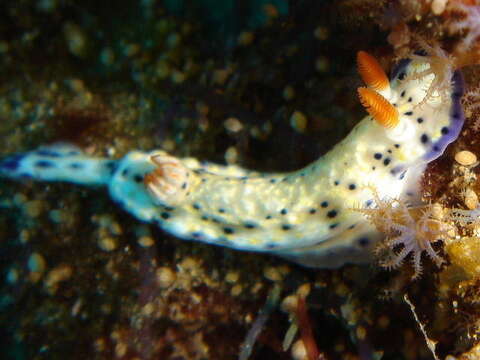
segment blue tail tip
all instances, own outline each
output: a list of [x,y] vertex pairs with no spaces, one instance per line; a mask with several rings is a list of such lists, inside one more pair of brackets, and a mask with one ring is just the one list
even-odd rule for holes
[[0,161],[0,170],[1,172],[5,172],[16,171],[18,168],[22,159],[24,158],[24,154],[17,154],[6,158],[5,159]]

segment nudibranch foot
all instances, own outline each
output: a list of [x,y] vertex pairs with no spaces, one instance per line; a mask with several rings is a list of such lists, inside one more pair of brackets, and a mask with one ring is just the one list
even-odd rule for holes
[[385,236],[369,223],[362,223],[349,230],[338,234],[324,241],[319,241],[318,244],[303,248],[295,248],[283,251],[275,252],[273,254],[279,256],[307,267],[316,268],[338,268],[342,266],[346,263],[355,264],[363,264],[372,262],[374,259],[374,250],[379,242]]

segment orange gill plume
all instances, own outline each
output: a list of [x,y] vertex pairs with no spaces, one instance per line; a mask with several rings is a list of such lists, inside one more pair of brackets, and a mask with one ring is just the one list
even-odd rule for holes
[[361,104],[362,104],[370,115],[381,125],[386,128],[392,128],[398,125],[399,121],[399,115],[397,109],[386,99],[381,95],[375,91],[371,89],[363,87],[359,87],[358,92]]
[[153,155],[150,159],[153,164],[158,168],[144,176],[144,184],[148,191],[156,200],[164,205],[177,205],[184,199],[189,190],[189,184],[188,179],[190,174],[186,167],[182,165],[178,159],[167,155]]
[[389,86],[389,79],[380,65],[374,57],[363,51],[359,51],[357,54],[357,63],[358,71],[363,80],[367,86],[377,91],[386,90]]

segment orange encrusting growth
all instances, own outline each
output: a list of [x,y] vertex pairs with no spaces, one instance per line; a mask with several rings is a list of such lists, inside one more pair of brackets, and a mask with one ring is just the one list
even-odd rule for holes
[[386,74],[380,65],[374,57],[363,51],[359,51],[357,54],[357,61],[358,71],[366,85],[377,91],[381,91],[389,87],[389,80]]
[[399,121],[399,115],[397,109],[386,99],[375,91],[371,89],[363,87],[359,87],[358,92],[361,104],[362,104],[370,115],[381,125],[386,128],[392,128],[398,125]]

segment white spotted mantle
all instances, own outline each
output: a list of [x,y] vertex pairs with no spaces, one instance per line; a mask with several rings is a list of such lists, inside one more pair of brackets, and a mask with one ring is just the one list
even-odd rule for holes
[[248,171],[238,167],[201,163],[193,158],[179,160],[188,171],[186,196],[174,203],[161,202],[147,191],[143,181],[144,176],[157,168],[151,161],[151,155],[168,156],[163,151],[154,151],[149,153],[134,151],[119,160],[91,158],[72,145],[57,144],[26,153],[13,155],[0,162],[0,173],[5,177],[16,179],[29,178],[46,181],[63,181],[88,185],[106,185],[113,200],[139,220],[156,224],[166,231],[181,238],[196,240],[243,250],[266,252],[281,256],[307,266],[318,267],[336,267],[348,262],[360,263],[369,259],[371,246],[382,236],[354,208],[374,206],[371,189],[375,188],[381,198],[409,198],[411,202],[417,201],[418,183],[426,163],[439,156],[448,144],[458,136],[463,120],[459,99],[462,94],[461,75],[455,72],[449,98],[434,96],[421,106],[416,106],[424,97],[433,75],[417,80],[401,81],[410,72],[423,69],[429,65],[418,61],[404,60],[394,73],[389,94],[383,94],[400,112],[400,125],[387,130],[367,115],[349,134],[327,154],[308,166],[295,172],[278,174],[262,174]]

